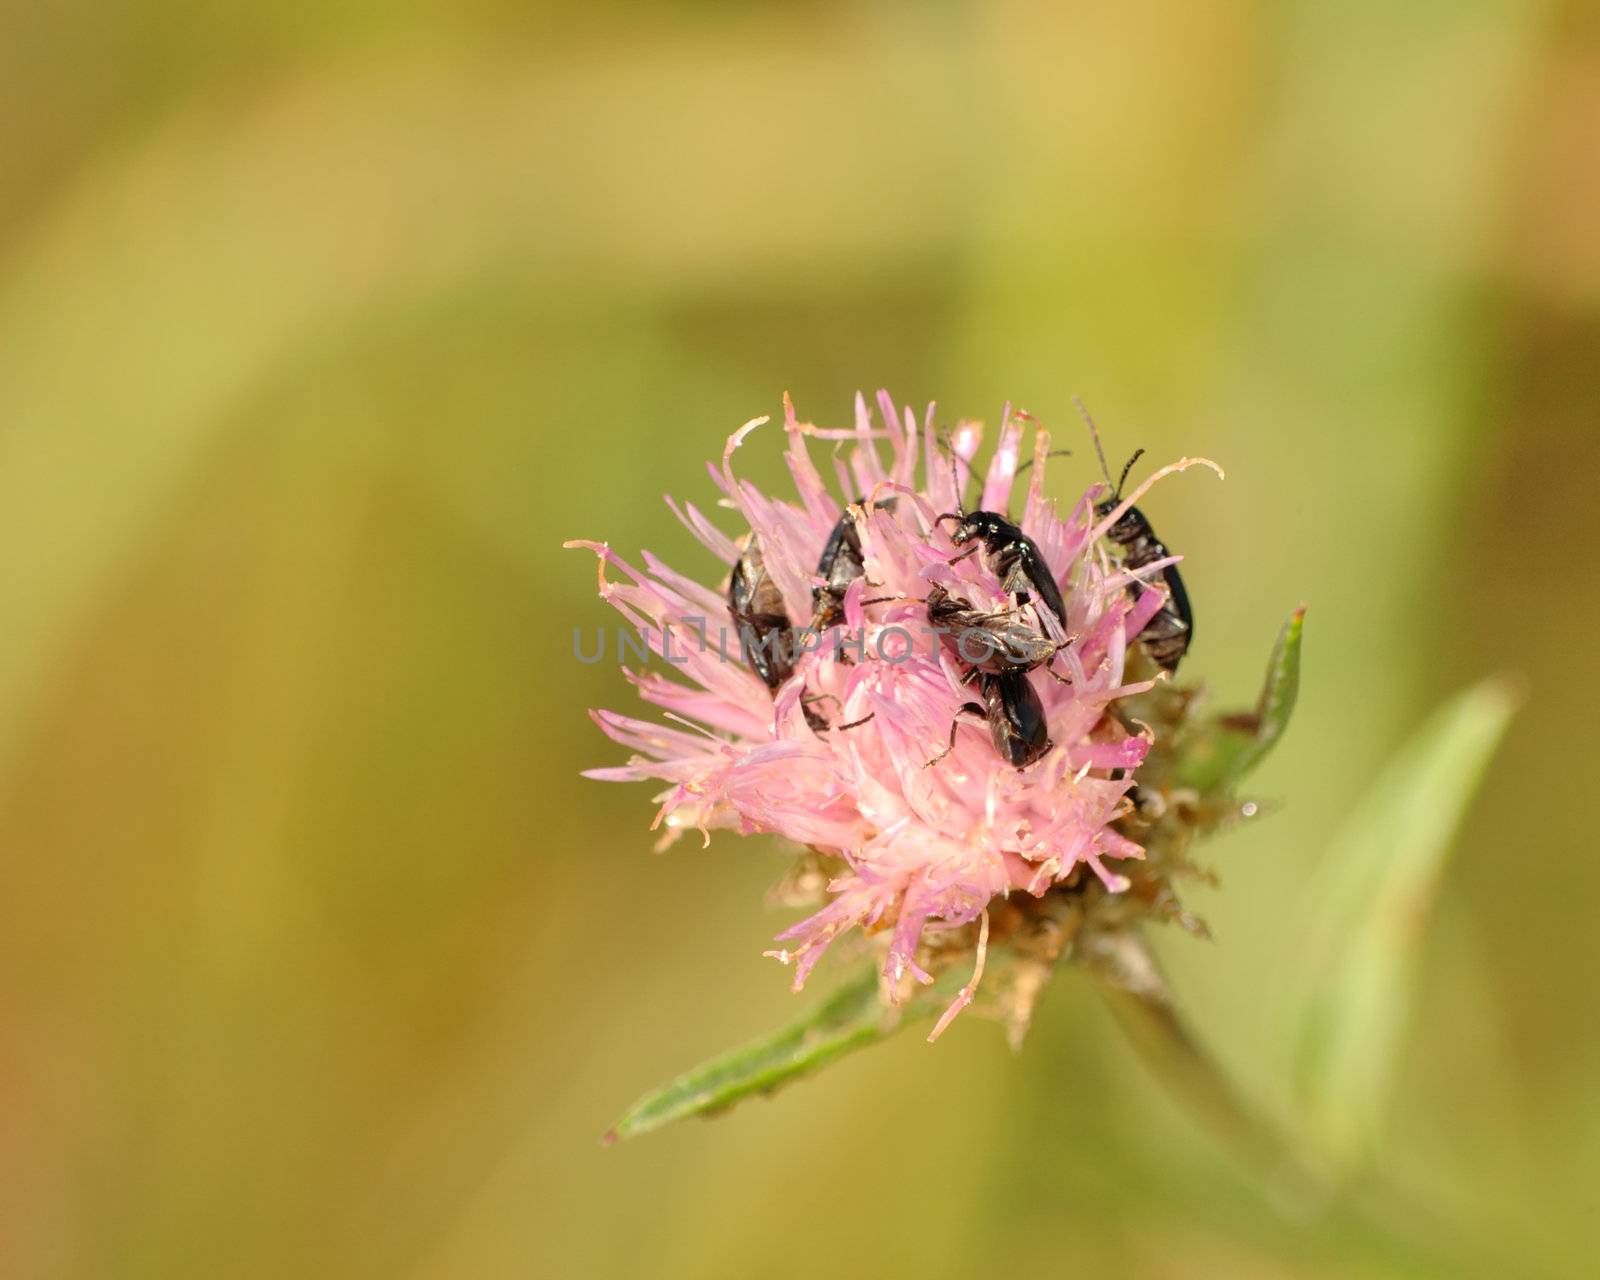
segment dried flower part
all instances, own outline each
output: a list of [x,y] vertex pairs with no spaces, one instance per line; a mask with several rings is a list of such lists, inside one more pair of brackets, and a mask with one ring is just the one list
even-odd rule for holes
[[[598,710],[593,717],[607,735],[635,752],[627,764],[587,772],[604,781],[666,781],[656,821],[668,842],[687,829],[774,833],[813,850],[795,884],[816,888],[818,867],[833,867],[822,907],[778,935],[777,959],[794,964],[796,990],[835,938],[859,929],[879,940],[885,988],[897,998],[958,955],[982,968],[993,903],[1095,881],[1095,902],[1136,895],[1141,910],[1163,899],[1165,875],[1129,877],[1146,847],[1124,832],[1140,821],[1128,794],[1157,734],[1128,713],[1130,699],[1153,689],[1153,667],[1129,664],[1141,631],[1167,598],[1159,585],[1140,594],[1103,535],[1120,512],[1096,517],[1097,485],[1086,490],[1063,519],[1043,493],[1049,436],[1008,410],[980,492],[982,510],[1012,514],[1024,437],[1032,429],[1032,473],[1015,520],[1039,553],[1063,599],[1060,618],[1003,581],[983,546],[954,544],[944,514],[958,512],[982,431],[978,423],[961,423],[946,454],[935,432],[932,406],[921,425],[880,392],[877,421],[859,396],[853,428],[825,431],[799,421],[785,397],[786,456],[797,500],[771,498],[734,474],[733,457],[764,417],[735,432],[710,477],[745,527],[727,534],[692,504],[668,502],[681,521],[732,573],[746,547],[759,545],[765,592],[798,628],[818,614],[818,590],[840,582],[817,569],[849,503],[863,571],[843,592],[839,622],[804,642],[775,689],[744,659],[725,594],[676,572],[647,552],[637,568],[600,543],[580,542],[600,556],[600,591],[683,676],[627,671],[643,698],[666,711],[674,726]],[[1050,638],[1060,647],[1026,679],[1041,709],[1049,748],[1020,770],[1003,756],[982,720],[962,713],[977,700],[972,656],[928,627],[931,591]],[[833,441],[837,491],[830,493],[809,452],[811,439]],[[947,1012],[947,1020],[974,999],[976,973]],[[1170,560],[1140,571],[1148,581]]]

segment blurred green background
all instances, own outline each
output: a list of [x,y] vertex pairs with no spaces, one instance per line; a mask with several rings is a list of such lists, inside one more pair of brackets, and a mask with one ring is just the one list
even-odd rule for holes
[[[1600,1028],[1593,918],[1600,885],[1591,812],[1600,447],[1600,21],[1578,1],[1058,5],[1009,2],[517,6],[498,0],[228,6],[179,0],[25,0],[0,7],[0,933],[0,1272],[7,1276],[744,1277],[1075,1274],[1281,1276],[1587,1273],[1600,1194]],[[1284,613],[1308,600],[1307,681],[1296,726],[1258,779],[1269,816],[1205,850],[1223,883],[1191,892],[1217,939],[1160,938],[1176,984],[1220,1058],[1269,1107],[1285,1106],[1278,980],[1304,929],[1304,883],[1334,825],[1397,742],[1446,693],[1492,670],[1522,673],[1529,698],[1473,812],[1434,924],[1382,1170],[1414,1231],[1378,1231],[1351,1215],[1286,1219],[1152,1083],[1081,979],[1060,978],[1020,1059],[977,1019],[930,1047],[907,1036],[768,1102],[603,1151],[597,1135],[647,1085],[796,1013],[783,972],[759,954],[785,918],[762,909],[779,851],[732,837],[651,856],[648,789],[582,782],[578,768],[621,759],[583,709],[633,703],[615,668],[573,662],[571,628],[611,624],[572,536],[652,549],[708,579],[718,568],[670,519],[659,494],[708,497],[702,465],[735,426],[793,392],[803,417],[842,422],[855,388],[993,420],[1011,397],[1081,452],[1054,473],[1059,494],[1093,478],[1068,396],[1083,393],[1117,453],[1210,454],[1230,475],[1170,480],[1146,507],[1186,563],[1201,629],[1186,673],[1243,702]],[[740,464],[764,483],[781,478],[775,437],[756,437]]]

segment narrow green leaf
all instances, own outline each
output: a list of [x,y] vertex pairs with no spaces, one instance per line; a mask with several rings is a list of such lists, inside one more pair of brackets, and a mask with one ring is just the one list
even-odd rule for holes
[[1263,760],[1284,733],[1297,701],[1305,605],[1301,605],[1287,618],[1277,638],[1269,663],[1263,688],[1254,711],[1213,717],[1185,739],[1178,748],[1175,768],[1178,783],[1208,794],[1233,788]]
[[1305,948],[1306,970],[1295,1008],[1294,1065],[1308,1130],[1332,1170],[1347,1174],[1371,1153],[1390,1090],[1394,1060],[1411,1002],[1415,967],[1429,915],[1457,828],[1519,700],[1507,681],[1492,678],[1468,690],[1438,711],[1391,763],[1335,839],[1311,887],[1312,921]]
[[[688,1116],[713,1114],[753,1094],[766,1093],[814,1071],[844,1054],[879,1040],[932,1013],[935,1004],[925,998],[912,1000],[901,1011],[886,1010],[880,1000],[877,966],[869,965],[825,1002],[783,1030],[708,1061],[636,1101],[604,1137],[606,1143],[643,1134]],[[935,984],[941,992],[947,984]]]

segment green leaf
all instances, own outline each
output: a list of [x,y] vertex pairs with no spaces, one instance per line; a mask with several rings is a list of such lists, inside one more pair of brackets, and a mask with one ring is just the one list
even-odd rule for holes
[[[765,1094],[818,1069],[842,1055],[888,1037],[933,1012],[935,1004],[924,995],[896,1011],[885,1008],[880,1000],[878,968],[871,964],[817,1008],[779,1032],[708,1061],[636,1101],[604,1137],[606,1143],[643,1134],[685,1117],[714,1114],[753,1094]],[[926,991],[943,991],[949,983],[941,982]]]
[[1301,605],[1289,616],[1280,631],[1270,659],[1264,684],[1254,712],[1215,716],[1183,740],[1177,751],[1176,774],[1179,783],[1208,794],[1233,788],[1262,761],[1284,733],[1297,700],[1305,605]]
[[1309,1133],[1332,1171],[1347,1174],[1371,1154],[1391,1087],[1394,1061],[1411,1002],[1416,964],[1427,921],[1456,831],[1518,700],[1508,682],[1493,678],[1470,689],[1442,708],[1399,753],[1337,836],[1311,886],[1313,918],[1307,939],[1305,977],[1295,1008],[1298,1027],[1291,1040],[1296,1077]]

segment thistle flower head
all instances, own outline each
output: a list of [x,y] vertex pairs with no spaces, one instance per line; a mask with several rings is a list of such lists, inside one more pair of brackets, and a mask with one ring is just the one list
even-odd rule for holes
[[[1043,493],[1050,437],[1023,415],[1004,413],[997,447],[974,496],[972,466],[983,429],[964,421],[945,443],[935,429],[932,406],[921,424],[880,392],[877,419],[858,396],[854,426],[830,431],[799,422],[786,396],[784,427],[794,498],[769,497],[735,473],[736,452],[769,420],[755,419],[733,434],[710,476],[740,527],[728,533],[693,504],[668,501],[676,515],[726,570],[764,623],[752,629],[731,613],[728,594],[680,574],[646,551],[637,567],[602,543],[578,542],[599,554],[600,592],[684,679],[652,671],[625,671],[644,699],[666,712],[666,723],[596,710],[598,727],[634,753],[627,764],[587,772],[605,781],[658,780],[663,846],[687,829],[779,834],[826,857],[834,868],[821,907],[777,936],[797,989],[834,939],[853,929],[877,938],[890,993],[932,980],[925,957],[931,935],[980,923],[979,967],[991,904],[1010,895],[1038,895],[1090,874],[1112,895],[1124,892],[1143,847],[1116,829],[1153,735],[1118,705],[1152,686],[1150,664],[1129,664],[1140,633],[1166,600],[1159,586],[1137,589],[1103,535],[1150,481],[1108,513],[1095,509],[1104,487],[1091,485],[1063,516]],[[1062,600],[1059,614],[1044,604],[1050,593],[950,517],[974,510],[1005,516],[1027,537]],[[1031,705],[1039,715],[1021,768],[1001,749]],[[1026,662],[1012,649],[985,661],[984,640],[1005,632],[1033,643]],[[763,662],[760,642],[789,643],[769,630],[774,617],[799,630],[799,642]],[[953,602],[963,623],[955,629],[930,618],[930,600]],[[841,529],[855,540],[831,574],[824,553],[840,546]],[[818,471],[813,451],[832,454],[833,486]],[[1161,561],[1139,568],[1137,578],[1158,583]],[[939,1026],[973,998],[970,982]]]

